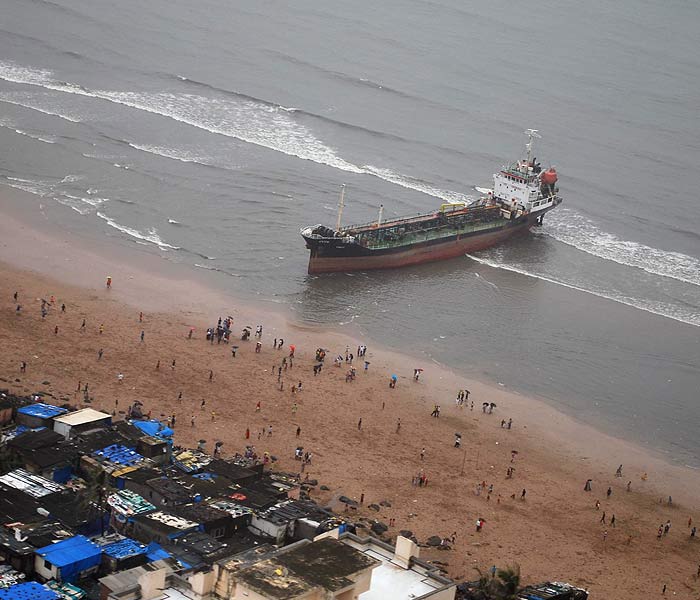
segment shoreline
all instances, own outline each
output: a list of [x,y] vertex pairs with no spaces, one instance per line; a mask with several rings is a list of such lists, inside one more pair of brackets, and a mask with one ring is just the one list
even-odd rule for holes
[[[89,239],[67,239],[70,233],[57,231],[57,225],[39,226],[41,219],[49,223],[49,214],[66,208],[56,205],[17,206],[17,201],[37,199],[27,192],[12,189],[1,191],[0,202],[4,218],[0,224],[1,250],[0,261],[16,269],[32,271],[59,281],[94,291],[103,290],[105,277],[111,274],[115,282],[110,294],[112,298],[140,310],[191,314],[193,321],[215,314],[246,315],[247,321],[266,322],[265,332],[294,332],[306,336],[332,337],[353,348],[363,343],[360,331],[346,332],[335,327],[295,321],[293,311],[280,309],[274,301],[263,301],[262,307],[226,294],[205,281],[216,274],[164,259],[168,251],[160,250],[161,255],[155,255],[151,244],[143,244],[150,249],[140,251],[136,242],[127,247],[121,238],[110,241],[110,251],[115,251],[116,260],[95,249],[100,244],[100,235]],[[435,365],[438,378],[431,377],[431,384],[444,394],[442,402],[448,404],[453,401],[454,390],[465,388],[478,391],[481,397],[508,398],[513,400],[510,412],[553,445],[566,447],[572,458],[586,460],[586,455],[596,454],[596,460],[605,460],[608,466],[618,465],[617,459],[605,459],[610,454],[627,459],[628,464],[638,464],[641,471],[649,471],[654,464],[659,471],[674,470],[680,476],[685,471],[698,476],[696,491],[688,492],[688,501],[695,494],[700,495],[700,468],[672,461],[669,452],[637,443],[583,422],[557,408],[552,399],[546,400],[497,383],[477,374],[463,375],[428,355],[419,356],[379,346],[372,349],[384,358],[383,366],[414,364],[428,359]],[[88,286],[84,278],[83,264],[89,265],[91,270],[100,269]],[[537,431],[541,423],[551,423],[567,433],[556,434],[552,427]],[[591,446],[599,449],[602,445],[607,451],[591,452]],[[663,482],[664,489],[672,481],[668,479]],[[8,208],[7,199],[14,205]]]
[[[15,389],[33,392],[46,388],[38,382],[46,380],[53,395],[76,401],[75,382],[87,372],[98,403],[115,400],[115,412],[139,397],[160,416],[178,411],[177,444],[195,446],[199,437],[224,439],[229,453],[244,447],[243,428],[274,424],[276,436],[253,441],[279,457],[276,469],[295,470],[291,449],[302,442],[316,456],[308,471],[332,489],[318,494],[317,500],[336,507],[339,493],[355,498],[367,493],[368,503],[388,499],[394,506],[364,516],[398,520],[397,529],[412,529],[420,539],[458,531],[458,543],[450,553],[425,550],[424,558],[448,562],[450,576],[472,579],[472,567],[519,562],[527,579],[565,579],[608,597],[613,590],[632,600],[667,578],[682,593],[682,585],[694,591],[695,553],[688,545],[682,522],[697,511],[700,472],[670,464],[635,444],[609,436],[560,412],[539,399],[463,377],[445,367],[428,368],[420,382],[411,381],[415,358],[371,344],[367,353],[372,367],[350,384],[343,381],[344,370],[332,367],[332,350],[321,378],[310,376],[314,348],[321,346],[338,351],[364,342],[342,332],[288,320],[275,311],[239,303],[192,277],[187,268],[120,247],[110,259],[81,240],[67,239],[6,214],[0,225],[0,308],[10,347],[0,362],[4,381]],[[235,316],[234,334],[242,324],[265,325],[262,357],[240,342],[241,354],[233,363],[227,349],[202,342],[203,332],[221,314]],[[271,350],[271,338],[280,336],[299,348],[293,376],[305,379],[299,414],[288,418],[292,396],[278,391],[269,370],[285,353]],[[603,547],[593,502],[597,498],[620,519],[618,527]],[[70,304],[67,315],[51,313],[45,324],[38,316],[37,296],[54,294]],[[654,531],[666,518],[674,518],[680,536],[657,548]],[[471,389],[475,411],[454,407],[456,389]],[[34,356],[24,382],[12,382],[19,356]],[[431,486],[419,490],[410,485],[411,474],[425,466]],[[478,481],[493,482],[497,487],[491,502],[473,492]],[[11,299],[15,287],[27,300],[22,316],[15,316]],[[77,320],[87,314],[93,330],[77,338]],[[486,531],[476,535],[471,524],[477,516],[487,518]],[[494,415],[484,415],[479,409],[482,399],[497,403]],[[634,579],[626,596],[616,589],[622,576]],[[401,375],[396,390],[385,387],[391,372]],[[107,349],[106,360],[96,365],[95,352],[103,344]],[[462,451],[452,445],[455,430],[463,434]],[[216,370],[216,386],[207,388],[206,372]],[[594,494],[582,492],[586,478],[594,479]],[[428,415],[437,402],[443,409],[440,420]],[[102,318],[108,327],[103,338],[94,329]],[[517,472],[513,481],[502,476],[513,463]],[[498,422],[513,417],[513,431],[505,430]],[[421,445],[429,449],[425,463],[417,460]],[[616,466],[624,464],[625,479],[614,478]],[[147,329],[146,344],[138,345],[138,330]],[[176,402],[177,389],[186,389],[186,402]],[[304,428],[301,441],[292,433],[298,422]],[[527,503],[514,498],[523,488],[528,490]],[[196,326],[195,340],[186,340],[188,326]],[[156,357],[164,363],[163,372],[153,373]],[[127,377],[122,387],[114,376],[123,369]],[[103,286],[106,275],[114,277],[111,291]],[[188,426],[190,410],[197,418],[197,428]],[[177,372],[165,366],[177,354]],[[657,502],[672,494],[674,507]],[[612,500],[604,498],[607,485],[615,489]],[[509,462],[511,448],[520,452],[515,463]],[[623,490],[627,479],[634,483],[630,495]],[[263,403],[262,415],[253,409],[257,399]],[[394,429],[397,417],[402,420],[401,436]],[[146,314],[144,326],[137,321],[140,309]],[[61,325],[61,335],[52,333],[54,322]],[[356,426],[358,417],[364,419],[363,430]],[[206,395],[207,409],[198,405]]]

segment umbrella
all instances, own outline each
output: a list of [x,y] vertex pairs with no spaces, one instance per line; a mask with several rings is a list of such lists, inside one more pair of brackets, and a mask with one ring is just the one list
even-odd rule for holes
[[425,370],[422,368],[416,368],[415,370],[419,372],[423,372]]
[[516,455],[520,453],[516,450],[512,450],[511,452],[512,454],[516,454]]
[[206,440],[205,439],[201,439],[200,438],[199,443],[202,444],[206,443]]
[[250,326],[246,326],[243,328],[249,330],[253,328]]
[[393,374],[392,373],[391,378],[392,380],[396,381],[398,379],[397,375]]
[[491,401],[490,406],[493,408],[497,407],[496,403],[492,402]]
[[296,346],[292,344],[292,345],[289,346],[290,350],[295,350],[296,348]]
[[353,506],[357,507],[358,503],[355,501],[345,496],[340,496],[338,500],[343,503],[349,506]]

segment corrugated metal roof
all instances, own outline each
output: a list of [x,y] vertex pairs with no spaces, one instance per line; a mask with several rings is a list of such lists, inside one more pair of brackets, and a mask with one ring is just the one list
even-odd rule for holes
[[24,469],[17,469],[0,476],[0,481],[8,486],[22,491],[35,498],[39,498],[65,489],[65,487],[44,477],[30,473]]
[[108,418],[111,419],[111,415],[89,408],[85,408],[68,414],[64,416],[55,418],[55,421],[72,426],[88,423],[101,420]]
[[67,409],[43,403],[37,403],[19,408],[17,412],[21,414],[24,414],[41,418],[50,418],[67,413]]

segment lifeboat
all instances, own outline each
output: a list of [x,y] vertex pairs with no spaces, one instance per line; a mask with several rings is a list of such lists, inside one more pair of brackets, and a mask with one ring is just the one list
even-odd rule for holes
[[558,176],[555,168],[551,167],[547,170],[542,172],[540,177],[543,184],[548,185],[552,185],[556,183],[558,179]]

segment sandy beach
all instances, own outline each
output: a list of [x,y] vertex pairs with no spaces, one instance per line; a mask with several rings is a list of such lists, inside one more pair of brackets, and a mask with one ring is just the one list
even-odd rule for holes
[[[450,550],[423,550],[422,557],[440,562],[452,578],[474,579],[478,568],[519,563],[525,581],[564,580],[590,589],[593,598],[635,599],[660,594],[664,583],[676,598],[696,598],[700,592],[698,540],[690,537],[689,519],[700,519],[697,502],[700,478],[695,471],[668,464],[652,452],[603,434],[553,410],[542,401],[478,381],[468,381],[449,371],[339,333],[295,324],[265,306],[247,306],[208,287],[205,281],[146,252],[60,236],[42,209],[5,210],[0,225],[0,387],[27,394],[43,391],[48,402],[83,406],[78,384],[90,383],[91,406],[121,415],[137,399],[156,419],[176,415],[176,444],[195,446],[199,439],[224,442],[224,454],[243,450],[247,428],[257,449],[279,458],[273,468],[294,473],[300,469],[293,452],[297,445],[314,454],[306,472],[331,490],[313,492],[318,501],[343,511],[339,495],[365,501],[357,513],[386,522],[396,519],[388,534],[410,529],[422,543],[432,534],[457,540]],[[234,333],[247,325],[264,327],[261,352],[255,353],[255,341],[231,340],[239,348],[234,359],[230,345],[206,342],[204,331],[228,314],[234,317]],[[368,371],[358,359],[356,381],[345,382],[346,365],[335,367],[332,358],[367,343]],[[321,346],[329,351],[321,374],[313,376],[314,352]],[[281,391],[276,370],[295,344],[294,367],[283,370]],[[425,488],[412,485],[412,478],[423,470],[429,482]],[[455,406],[458,389],[472,392],[465,406]],[[56,298],[45,319],[41,315],[41,299]],[[670,533],[657,540],[657,528],[670,520]],[[482,402],[496,403],[492,414],[482,413]],[[376,512],[367,506],[382,501],[392,504]],[[418,382],[411,378],[415,367],[425,368]],[[462,448],[454,448],[454,433],[462,433]],[[284,349],[273,349],[274,338],[284,338]],[[441,407],[439,419],[429,416],[436,403]],[[475,531],[476,518],[486,519],[482,531]],[[393,390],[387,384],[392,373],[399,375]],[[303,390],[293,396],[290,388],[300,381]],[[584,492],[585,480],[592,479],[592,491]],[[112,276],[112,289],[105,289],[106,276]],[[27,361],[27,373],[20,373],[20,361]],[[614,476],[621,463],[622,477]],[[512,429],[502,427],[511,418]]]

